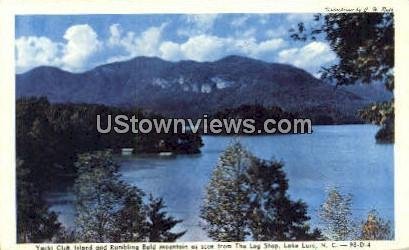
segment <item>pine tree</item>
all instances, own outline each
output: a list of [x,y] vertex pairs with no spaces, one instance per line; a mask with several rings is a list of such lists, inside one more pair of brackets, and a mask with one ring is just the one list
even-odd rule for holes
[[244,241],[246,237],[249,233],[246,227],[247,213],[249,204],[248,197],[248,188],[246,180],[246,172],[251,162],[251,155],[237,142],[228,146],[221,156],[206,190],[206,195],[204,204],[201,210],[201,216],[205,221],[204,228],[212,239],[219,241]]
[[145,206],[143,202],[144,193],[139,189],[135,187],[129,186],[124,186],[122,191],[123,195],[123,205],[122,207],[115,216],[116,225],[116,229],[113,234],[113,242],[135,242],[146,241],[147,235],[148,233]]
[[248,217],[249,225],[254,240],[263,241],[300,240],[319,240],[321,237],[320,231],[316,230],[311,234],[310,228],[307,222],[311,219],[307,215],[307,205],[301,201],[294,201],[290,200],[287,194],[288,184],[283,168],[283,163],[275,161],[266,161],[254,158],[251,166],[248,170],[248,174],[250,190],[250,208]]
[[175,233],[171,232],[171,228],[172,229],[183,220],[176,220],[171,216],[167,216],[166,212],[162,211],[166,207],[162,198],[154,199],[151,195],[149,199],[149,203],[147,206],[147,223],[148,241],[153,242],[172,242],[176,240],[184,235],[186,231]]

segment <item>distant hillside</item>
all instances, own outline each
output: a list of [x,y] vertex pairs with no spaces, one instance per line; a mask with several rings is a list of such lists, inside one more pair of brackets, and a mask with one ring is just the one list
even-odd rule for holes
[[53,67],[38,67],[26,73],[16,75],[16,89],[17,97],[26,96],[46,96],[52,102],[94,103],[118,106],[131,106],[135,105],[153,111],[172,116],[195,117],[204,113],[213,113],[218,110],[236,107],[243,104],[260,104],[264,106],[278,106],[289,111],[309,115],[329,115],[339,122],[351,120],[356,120],[355,113],[357,109],[374,100],[367,96],[363,97],[344,89],[337,89],[315,78],[304,70],[285,64],[270,63],[238,56],[230,56],[217,61],[200,63],[194,61],[168,62],[158,58],[138,57],[128,61],[113,63],[100,66],[92,70],[79,74],[69,73]]

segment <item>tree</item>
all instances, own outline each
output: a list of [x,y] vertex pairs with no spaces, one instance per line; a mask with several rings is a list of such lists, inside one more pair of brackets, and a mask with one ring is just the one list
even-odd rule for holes
[[[355,84],[359,82],[368,84],[379,81],[383,82],[388,90],[393,91],[394,87],[394,17],[393,13],[368,13],[339,13],[319,14],[315,15],[315,25],[309,30],[306,28],[304,23],[298,23],[298,31],[292,30],[291,37],[296,40],[306,41],[308,39],[316,40],[319,35],[323,34],[325,39],[329,42],[331,48],[337,55],[339,59],[337,63],[329,67],[323,67],[322,72],[322,78],[332,81],[335,81],[337,85],[342,85]],[[379,104],[378,108],[364,110],[364,119],[382,126],[381,132],[377,134],[377,140],[381,142],[393,142],[394,124],[394,120],[393,99],[385,111],[383,104]],[[383,116],[381,124],[380,119],[371,119],[378,116]],[[388,107],[392,107],[391,111]]]
[[381,125],[381,129],[377,132],[376,137],[377,141],[381,143],[387,143],[394,142],[394,102],[388,101],[389,102],[384,102],[370,105],[364,109],[360,110],[360,114],[362,118],[375,124]]
[[284,165],[280,162],[260,160],[244,149],[240,143],[236,142],[226,148],[219,160],[206,191],[206,195],[200,216],[206,221],[204,228],[212,239],[220,241],[242,241],[248,238],[265,241],[278,240],[321,240],[321,233],[317,230],[311,232],[307,223],[310,219],[307,215],[307,205],[301,201],[291,201],[287,194],[288,182],[282,169]]
[[390,222],[385,220],[381,218],[376,210],[371,210],[368,214],[367,218],[366,220],[362,222],[361,229],[361,237],[359,237],[363,240],[391,240],[393,239]]
[[146,217],[147,215],[145,207],[143,203],[143,199],[144,193],[139,189],[135,187],[129,186],[123,186],[123,206],[117,213],[114,217],[116,224],[116,228],[113,234],[113,242],[135,242],[146,241],[147,233],[148,235],[147,221]]
[[113,161],[109,152],[97,152],[92,154],[88,153],[79,156],[78,161],[76,165],[78,169],[78,176],[75,181],[74,190],[76,197],[76,211],[77,209],[76,223],[78,239],[84,242],[109,242],[113,240],[113,236],[116,232],[116,225],[115,216],[120,210],[120,206],[122,201],[123,183],[119,181],[116,172],[118,166]]
[[213,172],[210,182],[206,190],[206,195],[203,206],[201,210],[201,216],[206,222],[204,228],[212,239],[219,241],[244,241],[249,232],[246,225],[249,202],[248,197],[248,188],[246,180],[246,172],[251,162],[251,155],[244,149],[240,143],[236,142],[227,147],[220,157],[219,161]]
[[355,225],[352,216],[351,208],[352,204],[352,197],[349,193],[345,195],[339,192],[336,188],[332,188],[328,193],[326,201],[321,205],[319,212],[320,217],[323,223],[323,232],[326,237],[330,240],[353,240],[355,235],[354,236],[354,231]]
[[249,226],[254,240],[262,241],[293,240],[318,240],[322,238],[320,233],[316,228],[312,234],[307,223],[311,218],[307,215],[307,205],[300,200],[296,201],[290,200],[287,194],[288,186],[288,182],[282,169],[284,163],[273,161],[267,161],[253,158],[253,162],[248,170],[248,177],[251,197],[250,195]]
[[171,216],[167,216],[165,212],[161,210],[166,207],[162,198],[154,199],[151,195],[149,199],[149,203],[147,206],[147,223],[148,241],[153,242],[172,242],[183,236],[187,232],[185,231],[179,233],[175,233],[171,232],[171,229],[183,220],[176,220]]
[[49,106],[48,101],[44,98],[35,99],[33,98],[28,99],[24,99],[16,105],[16,145],[17,157],[24,161],[24,167],[30,171],[30,175],[26,176],[26,181],[32,182],[38,189],[41,192],[48,188],[49,188],[50,180],[45,177],[44,173],[54,174],[54,167],[56,162],[55,149],[58,143],[57,138],[52,127],[48,121],[46,116],[46,112]]
[[30,171],[24,163],[24,161],[17,159],[16,173],[17,177],[17,243],[38,243],[47,241],[50,242],[53,238],[61,230],[61,226],[57,219],[57,214],[49,211],[49,208],[36,187],[28,178],[30,175]]
[[76,165],[78,169],[78,176],[75,182],[74,189],[77,197],[76,204],[77,215],[76,220],[76,230],[77,240],[84,242],[119,242],[142,241],[174,241],[185,233],[172,233],[171,231],[174,226],[181,222],[181,220],[176,220],[172,217],[167,216],[166,212],[160,211],[165,207],[162,199],[156,200],[152,198],[148,205],[143,204],[144,193],[140,190],[121,181],[118,172],[118,164],[113,160],[110,151],[101,151],[92,153],[86,153],[79,156]]

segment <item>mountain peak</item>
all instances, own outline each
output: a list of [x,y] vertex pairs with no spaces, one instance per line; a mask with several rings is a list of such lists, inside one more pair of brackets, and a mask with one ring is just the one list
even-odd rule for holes
[[266,62],[256,59],[251,58],[238,55],[231,55],[224,57],[216,61],[216,62],[223,63],[229,63],[246,62],[251,62],[262,63],[266,63]]
[[34,68],[26,72],[26,73],[31,72],[33,74],[37,73],[38,72],[48,71],[49,72],[62,73],[67,72],[62,69],[54,66],[41,66]]

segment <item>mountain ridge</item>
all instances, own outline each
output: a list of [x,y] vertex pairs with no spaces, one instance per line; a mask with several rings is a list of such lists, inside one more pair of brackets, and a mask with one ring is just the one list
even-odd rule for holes
[[364,98],[345,89],[336,89],[316,78],[304,70],[288,64],[272,63],[240,56],[231,55],[212,62],[199,62],[186,60],[177,62],[171,62],[155,57],[138,57],[125,61],[109,63],[81,73],[71,73],[54,67],[44,66],[35,68],[25,73],[16,75],[16,97],[33,96],[46,96],[51,102],[68,103],[94,103],[117,106],[137,106],[147,110],[172,116],[191,117],[196,117],[204,113],[213,113],[220,109],[236,107],[243,104],[252,104],[256,103],[266,106],[278,106],[289,111],[307,115],[312,112],[326,114],[331,113],[347,117],[355,116],[356,110],[371,102],[371,98]]

